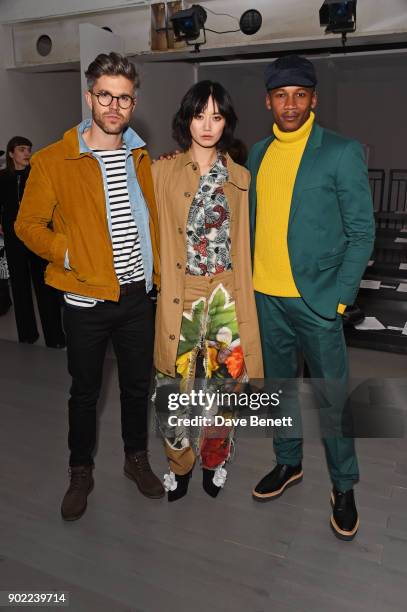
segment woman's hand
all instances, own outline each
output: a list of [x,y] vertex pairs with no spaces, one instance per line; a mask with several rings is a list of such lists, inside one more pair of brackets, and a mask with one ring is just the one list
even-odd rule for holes
[[160,155],[158,159],[152,159],[152,163],[153,163],[167,159],[168,160],[177,158],[175,157],[181,153],[181,151],[177,149],[176,150],[166,153]]

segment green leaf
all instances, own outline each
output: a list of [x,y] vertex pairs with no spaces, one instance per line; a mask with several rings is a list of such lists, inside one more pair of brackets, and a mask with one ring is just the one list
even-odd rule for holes
[[213,296],[209,304],[209,318],[215,316],[218,311],[223,311],[225,307],[225,294],[221,287],[219,287],[216,292]]
[[235,304],[233,303],[226,306],[226,301],[225,294],[222,288],[218,288],[209,305],[209,317],[208,338],[215,342],[217,333],[221,327],[226,327],[230,328],[234,341],[238,336],[238,328],[236,314]]
[[201,299],[196,303],[191,312],[191,320],[184,315],[183,314],[181,325],[181,334],[184,338],[184,340],[180,340],[178,350],[178,355],[181,355],[191,350],[200,341],[202,326],[202,320],[205,307],[205,300]]

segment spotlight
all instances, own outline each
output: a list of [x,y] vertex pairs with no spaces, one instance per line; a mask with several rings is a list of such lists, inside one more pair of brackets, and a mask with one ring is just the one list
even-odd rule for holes
[[192,5],[191,8],[177,12],[171,18],[175,38],[180,41],[180,40],[191,41],[195,40],[200,37],[200,32],[203,28],[207,18],[207,14],[204,8],[198,5]]
[[325,33],[339,33],[346,37],[347,33],[356,31],[356,6],[357,0],[325,0],[319,11],[320,23],[321,27],[326,27]]
[[[178,41],[184,41],[189,45],[195,47],[195,52],[199,51],[201,46],[206,43],[206,31],[218,34],[226,34],[236,32],[242,32],[247,35],[253,35],[259,30],[262,24],[262,17],[259,11],[252,9],[245,11],[242,15],[239,21],[239,29],[219,31],[205,27],[207,16],[207,12],[202,6],[194,4],[188,9],[176,12],[170,19],[175,39]],[[217,16],[226,14],[220,13],[216,13],[208,9],[209,12]],[[203,36],[203,40],[196,42],[200,35],[202,30]],[[225,15],[237,20],[232,15]],[[190,41],[195,41],[192,45]]]

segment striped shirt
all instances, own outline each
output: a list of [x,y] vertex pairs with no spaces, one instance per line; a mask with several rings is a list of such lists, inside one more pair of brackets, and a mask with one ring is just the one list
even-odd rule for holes
[[[111,232],[114,266],[117,277],[120,284],[126,284],[145,279],[138,229],[131,212],[127,182],[126,161],[126,149],[124,145],[119,150],[92,150],[102,160],[105,169],[108,194],[108,201],[110,205]],[[98,300],[69,293],[65,293],[65,301],[75,306],[92,307],[96,304]]]

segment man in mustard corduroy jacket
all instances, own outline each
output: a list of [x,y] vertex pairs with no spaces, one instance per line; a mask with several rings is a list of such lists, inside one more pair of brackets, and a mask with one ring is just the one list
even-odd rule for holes
[[[374,244],[374,217],[366,167],[361,144],[324,129],[316,123],[314,113],[317,103],[316,87],[317,81],[313,63],[294,54],[279,59],[266,67],[265,82],[267,91],[266,106],[274,115],[273,135],[255,145],[249,154],[248,167],[251,172],[250,215],[255,287],[266,378],[291,379],[297,377],[299,349],[303,354],[312,377],[326,382],[322,421],[341,419],[348,372],[348,362],[341,317],[347,305],[353,304]],[[333,485],[331,500],[333,510],[330,523],[337,537],[347,540],[353,539],[360,524],[353,494],[353,485],[359,476],[353,438],[338,435],[324,438],[329,471]],[[287,487],[300,482],[302,478],[302,438],[278,434],[273,437],[277,464],[253,489],[253,498],[263,501],[280,497]],[[284,410],[284,394],[280,403]]]
[[147,448],[149,395],[154,335],[153,305],[148,295],[154,282],[159,284],[158,219],[148,153],[142,139],[128,126],[137,101],[136,95],[139,79],[134,65],[124,56],[112,52],[99,54],[85,72],[88,89],[84,96],[93,116],[65,133],[62,139],[39,151],[33,158],[32,168],[15,226],[17,236],[34,252],[49,261],[45,277],[46,283],[64,292],[64,327],[67,338],[68,369],[72,379],[69,403],[69,448],[70,484],[61,504],[62,519],[69,521],[78,520],[86,510],[88,496],[94,485],[93,472],[97,427],[97,403],[102,383],[104,359],[110,339],[117,358],[120,392],[122,436],[124,448],[124,472],[146,497],[159,499],[164,496],[164,488],[150,466]]

